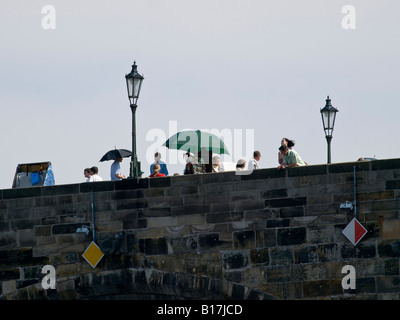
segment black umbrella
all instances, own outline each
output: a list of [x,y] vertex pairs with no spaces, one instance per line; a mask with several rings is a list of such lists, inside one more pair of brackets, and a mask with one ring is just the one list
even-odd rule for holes
[[107,152],[100,160],[100,162],[111,160],[114,160],[120,158],[130,157],[132,154],[133,153],[129,150],[125,149],[115,149]]

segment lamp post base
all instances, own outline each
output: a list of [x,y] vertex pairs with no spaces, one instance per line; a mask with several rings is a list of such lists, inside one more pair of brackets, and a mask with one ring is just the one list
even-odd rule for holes
[[129,178],[141,178],[141,173],[140,162],[136,160],[137,161],[131,161],[130,164],[130,174]]

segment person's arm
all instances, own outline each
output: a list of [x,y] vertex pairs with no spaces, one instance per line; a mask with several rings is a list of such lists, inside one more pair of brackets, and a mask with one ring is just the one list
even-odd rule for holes
[[283,163],[283,155],[279,150],[278,155],[278,163],[281,164]]

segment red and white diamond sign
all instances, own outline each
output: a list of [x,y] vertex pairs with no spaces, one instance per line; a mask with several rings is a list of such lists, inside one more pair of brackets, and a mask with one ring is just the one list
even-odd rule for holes
[[357,245],[357,244],[364,236],[368,231],[361,224],[355,217],[346,227],[342,232],[353,244],[353,245]]

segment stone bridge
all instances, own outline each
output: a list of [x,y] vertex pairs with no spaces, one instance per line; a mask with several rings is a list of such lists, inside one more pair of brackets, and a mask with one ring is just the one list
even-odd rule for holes
[[[232,172],[147,179],[139,179],[0,190],[0,299],[20,300],[31,299],[294,299],[400,299],[400,259],[400,159],[383,160],[308,166],[279,171],[275,169],[260,169],[249,175],[238,175]],[[354,186],[356,190],[357,217],[368,232],[355,247],[341,232],[355,216],[355,210],[340,208],[345,201],[355,202]],[[81,255],[94,239],[104,254],[94,269]],[[348,264],[354,267],[355,288],[344,288],[341,281],[348,275],[341,270]],[[43,268],[47,265],[54,266],[56,287],[45,289],[42,284],[48,275]],[[80,233],[76,229],[94,225],[96,232]]]

